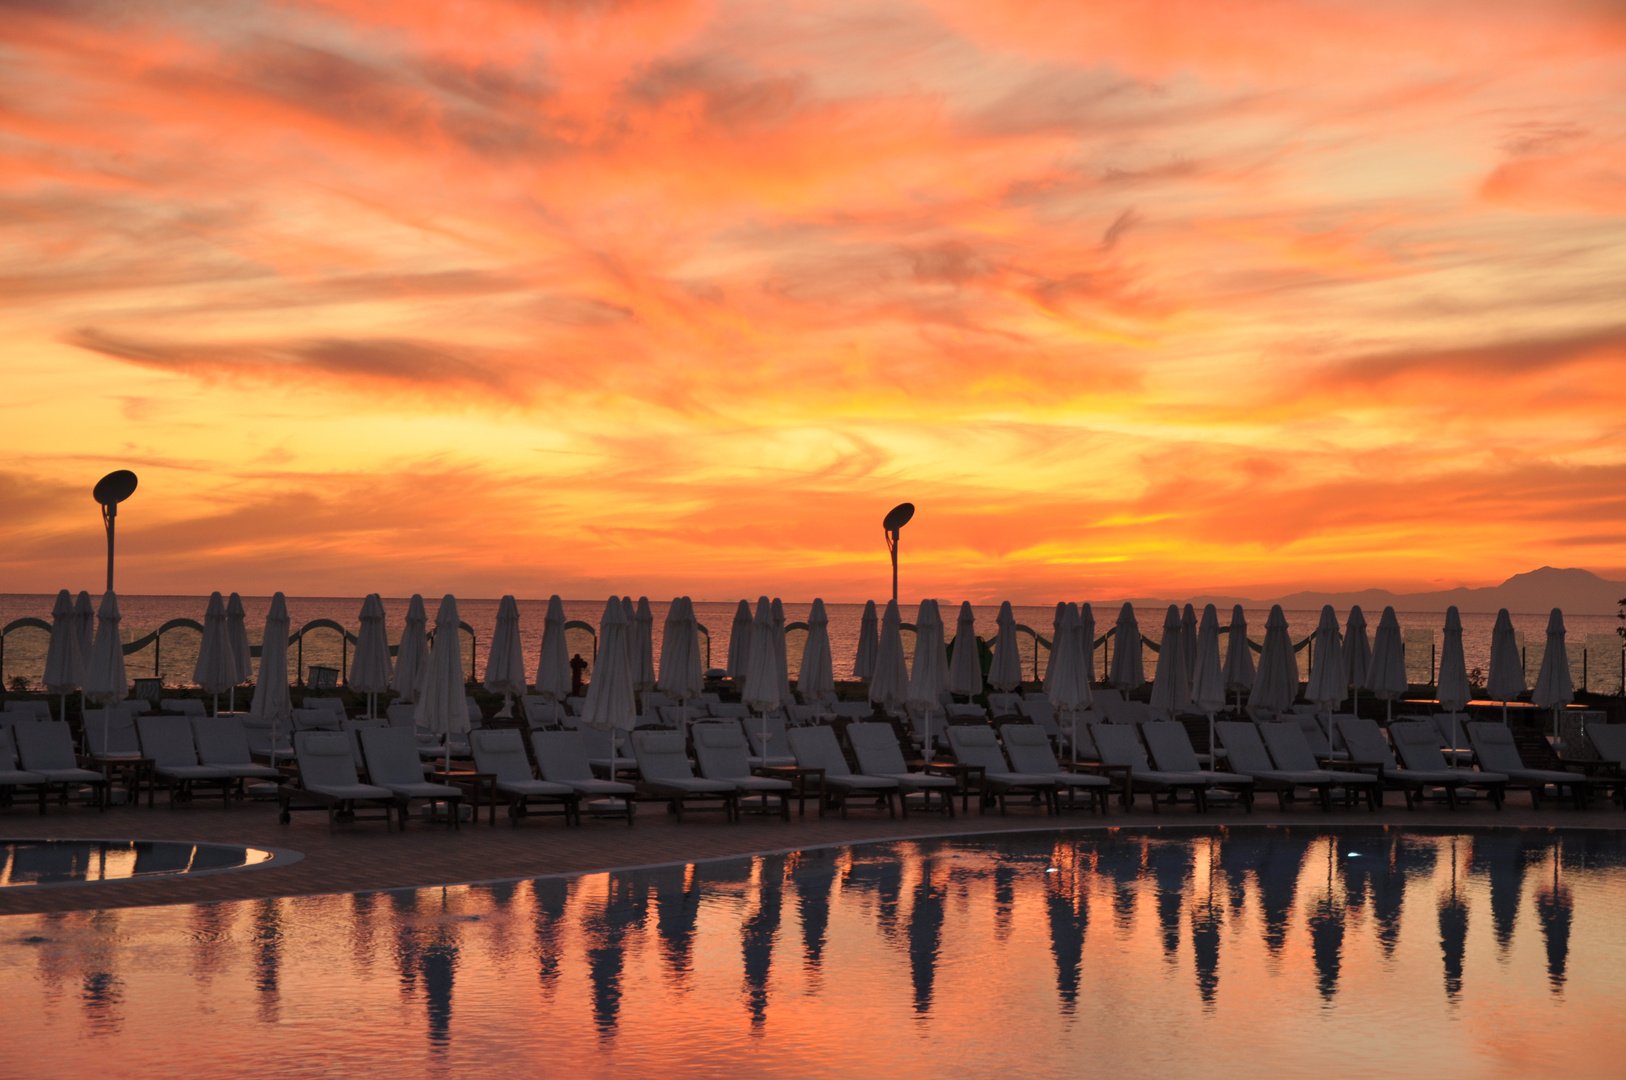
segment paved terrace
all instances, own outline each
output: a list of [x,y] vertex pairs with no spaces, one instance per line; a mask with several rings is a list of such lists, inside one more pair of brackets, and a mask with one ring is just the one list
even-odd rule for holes
[[499,809],[496,826],[464,822],[460,831],[413,817],[405,831],[386,832],[381,820],[329,827],[324,814],[296,814],[290,826],[278,824],[276,803],[237,803],[228,810],[208,798],[175,807],[115,807],[103,813],[82,805],[54,806],[44,817],[25,799],[0,814],[0,838],[170,839],[281,847],[301,852],[305,859],[290,866],[200,877],[114,881],[95,885],[0,891],[0,915],[362,891],[599,870],[818,845],[1001,830],[1173,826],[1222,827],[1252,824],[1437,826],[1626,827],[1626,811],[1602,799],[1582,813],[1550,800],[1534,812],[1525,793],[1510,794],[1502,812],[1481,799],[1452,811],[1443,804],[1406,812],[1400,793],[1391,793],[1384,811],[1344,810],[1323,813],[1313,801],[1301,800],[1284,814],[1270,794],[1258,799],[1252,815],[1232,806],[1201,815],[1187,805],[1153,814],[1144,796],[1129,813],[1116,806],[1108,818],[1080,809],[1051,818],[1039,808],[1013,802],[1007,815],[973,809],[950,820],[936,813],[892,819],[883,811],[852,809],[845,820],[833,812],[820,820],[810,804],[806,818],[747,815],[740,823],[727,823],[720,813],[690,813],[680,825],[656,802],[640,804],[636,825],[589,818],[581,828],[566,828],[558,817],[530,816],[515,827]]

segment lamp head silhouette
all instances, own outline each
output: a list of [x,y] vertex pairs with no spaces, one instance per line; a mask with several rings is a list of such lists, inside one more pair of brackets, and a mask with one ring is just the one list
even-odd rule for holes
[[914,504],[905,502],[894,507],[882,521],[892,562],[893,580],[893,601],[898,599],[898,550],[901,528],[910,521],[915,511]]

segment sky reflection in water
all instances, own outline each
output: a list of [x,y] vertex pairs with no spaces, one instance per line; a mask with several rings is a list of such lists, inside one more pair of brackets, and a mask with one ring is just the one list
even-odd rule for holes
[[1041,833],[822,850],[574,879],[0,919],[0,1027],[9,1060],[31,1062],[34,1074],[195,1075],[199,1060],[221,1075],[242,1071],[390,1076],[550,1068],[586,1075],[1057,1075],[1082,1067],[1164,1072],[1222,1062],[1303,1070],[1333,1054],[1342,1074],[1492,1075],[1560,1060],[1573,1075],[1613,1074],[1626,1041],[1616,1020],[1626,948],[1626,844],[1612,831],[1508,831],[1440,833],[1295,827],[1196,832]]

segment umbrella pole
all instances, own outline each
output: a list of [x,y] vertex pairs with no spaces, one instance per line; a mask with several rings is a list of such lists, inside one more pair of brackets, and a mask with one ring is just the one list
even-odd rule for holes
[[218,693],[213,694],[213,702],[214,714],[217,719],[219,714],[218,709]]
[[1071,723],[1071,732],[1070,741],[1072,756],[1072,763],[1076,767],[1078,761],[1076,737],[1077,729],[1077,708],[1070,708],[1069,712]]
[[1209,771],[1211,774],[1217,771],[1217,755],[1215,745],[1215,715],[1210,710],[1207,714],[1208,726],[1208,744],[1210,760],[1210,767]]

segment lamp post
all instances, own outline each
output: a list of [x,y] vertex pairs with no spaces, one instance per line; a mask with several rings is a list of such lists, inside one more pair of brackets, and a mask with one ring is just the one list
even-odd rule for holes
[[882,520],[892,564],[893,590],[893,602],[898,600],[898,550],[901,528],[910,521],[915,510],[914,504],[905,502],[895,507]]
[[114,539],[117,505],[128,498],[136,489],[138,481],[136,475],[128,470],[117,470],[103,477],[93,488],[93,497],[100,505],[107,538],[107,563],[106,590],[112,592],[114,583]]

